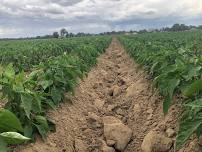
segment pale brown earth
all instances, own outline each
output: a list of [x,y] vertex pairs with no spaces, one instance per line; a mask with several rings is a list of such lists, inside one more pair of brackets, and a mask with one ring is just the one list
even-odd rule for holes
[[[141,147],[144,137],[152,130],[159,134],[167,139],[171,140],[171,146],[168,151],[172,152],[178,126],[177,119],[178,121],[181,111],[180,102],[180,98],[176,97],[176,102],[170,109],[170,111],[168,115],[164,117],[162,110],[162,103],[163,99],[152,85],[151,78],[144,72],[142,67],[138,66],[134,61],[124,50],[118,40],[114,39],[111,44],[104,54],[99,57],[97,65],[89,72],[87,77],[79,83],[75,90],[75,96],[71,98],[71,103],[68,101],[62,104],[55,110],[50,110],[48,116],[54,120],[56,124],[57,130],[55,133],[50,133],[47,139],[44,143],[40,138],[33,144],[22,145],[17,147],[12,151],[17,152],[95,152],[102,152],[103,148],[107,152],[115,151],[114,148],[106,147],[106,140],[104,136],[103,119],[107,116],[111,116],[118,119],[126,126],[132,130],[132,136],[124,152],[142,152]],[[194,139],[191,143],[186,145],[180,152],[197,152],[202,151],[201,146],[200,148]],[[108,144],[114,144],[114,140],[109,140]],[[170,134],[166,134],[166,129]]]

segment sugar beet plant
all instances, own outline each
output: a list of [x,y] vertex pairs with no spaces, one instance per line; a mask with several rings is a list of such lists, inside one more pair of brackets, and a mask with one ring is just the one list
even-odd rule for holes
[[150,73],[153,79],[155,86],[159,89],[160,93],[164,96],[163,109],[164,113],[167,113],[171,104],[173,100],[173,96],[177,94],[182,96],[185,102],[183,102],[185,110],[182,117],[178,134],[176,142],[176,148],[179,149],[191,135],[195,134],[200,135],[202,132],[202,47],[201,43],[202,37],[202,31],[196,31],[194,32],[159,33],[136,35],[138,36],[121,36],[120,39],[131,56]]
[[[48,132],[55,130],[55,126],[51,119],[46,116],[46,110],[49,108],[54,108],[63,101],[65,92],[72,92],[73,94],[73,89],[77,83],[77,79],[82,79],[85,74],[89,71],[90,67],[96,64],[96,57],[105,50],[105,49],[109,44],[111,37],[98,37],[90,39],[93,40],[88,43],[84,43],[78,46],[70,53],[65,53],[56,57],[51,57],[46,60],[33,68],[31,72],[27,73],[16,70],[12,63],[1,68],[0,77],[0,81],[3,98],[8,99],[4,108],[10,111],[16,115],[16,120],[20,126],[18,130],[5,130],[8,131],[14,131],[18,132],[22,134],[20,137],[25,141],[30,139],[34,140],[36,133],[39,133],[44,140]],[[4,143],[10,144],[10,142],[5,141]],[[0,128],[1,130],[1,123]]]

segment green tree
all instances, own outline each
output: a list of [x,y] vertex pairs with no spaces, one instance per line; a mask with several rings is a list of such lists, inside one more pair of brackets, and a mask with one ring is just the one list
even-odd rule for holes
[[184,24],[175,24],[171,27],[171,31],[183,31],[191,29],[190,28]]
[[68,33],[66,29],[64,28],[60,30],[60,33],[61,37],[66,37],[64,36]]
[[59,38],[59,33],[58,32],[54,32],[53,35],[54,38]]

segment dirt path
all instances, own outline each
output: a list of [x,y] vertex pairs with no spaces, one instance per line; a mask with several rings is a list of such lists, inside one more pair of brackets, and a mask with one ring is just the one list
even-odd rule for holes
[[[98,64],[89,73],[87,77],[78,86],[75,91],[75,96],[71,98],[72,104],[69,102],[62,104],[54,111],[49,112],[49,116],[56,122],[57,131],[49,135],[46,142],[42,142],[39,138],[35,144],[30,144],[17,147],[13,152],[94,152],[99,152],[103,151],[108,152],[116,151],[114,149],[106,146],[106,136],[104,128],[107,122],[107,121],[114,121],[114,124],[109,122],[108,128],[114,125],[118,126],[113,129],[120,129],[117,134],[124,132],[123,137],[126,141],[127,146],[124,151],[127,152],[141,152],[141,145],[145,136],[152,130],[154,130],[163,136],[169,136],[165,133],[168,129],[172,135],[170,136],[171,144],[168,151],[173,151],[173,147],[172,145],[175,135],[176,125],[177,116],[179,115],[179,105],[177,104],[172,107],[168,116],[164,118],[162,111],[162,98],[159,96],[157,91],[153,89],[150,78],[143,71],[126,53],[119,42],[114,38],[111,44],[104,54],[98,58]],[[107,143],[113,145],[114,140],[108,140]],[[107,116],[112,116],[111,120],[106,120]],[[130,131],[132,131],[132,136],[130,136]],[[128,132],[128,137],[124,137]],[[115,119],[122,120],[119,122]],[[103,126],[103,121],[105,122]]]

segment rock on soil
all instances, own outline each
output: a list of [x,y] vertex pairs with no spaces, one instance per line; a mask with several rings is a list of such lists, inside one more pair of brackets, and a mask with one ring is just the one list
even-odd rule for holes
[[102,151],[105,152],[115,152],[115,149],[111,147],[109,147],[105,145],[105,147],[104,145]]
[[115,149],[111,147],[107,146],[108,145],[104,142],[106,141],[102,141],[102,152],[115,152]]
[[125,125],[118,119],[114,117],[110,116],[107,116],[103,118],[104,128],[104,136],[108,142],[108,140],[111,140],[115,141],[115,142],[114,146],[116,150],[123,151],[126,147],[130,140],[132,136],[132,131],[129,127]]
[[112,146],[111,147],[115,145],[116,143],[116,141],[112,140],[107,140],[106,142],[108,146]]
[[146,89],[145,88],[146,86],[142,83],[141,82],[139,79],[138,81],[130,85],[126,90],[126,96],[127,98],[136,96],[138,94],[142,91]]
[[126,93],[126,97],[130,97],[134,95],[135,85],[133,84],[127,88]]
[[174,130],[170,128],[169,127],[166,131],[167,136],[171,138],[176,134]]
[[145,137],[141,146],[141,147],[143,151],[144,152],[167,152],[171,149],[173,142],[171,139],[165,136],[154,131],[150,131]]

